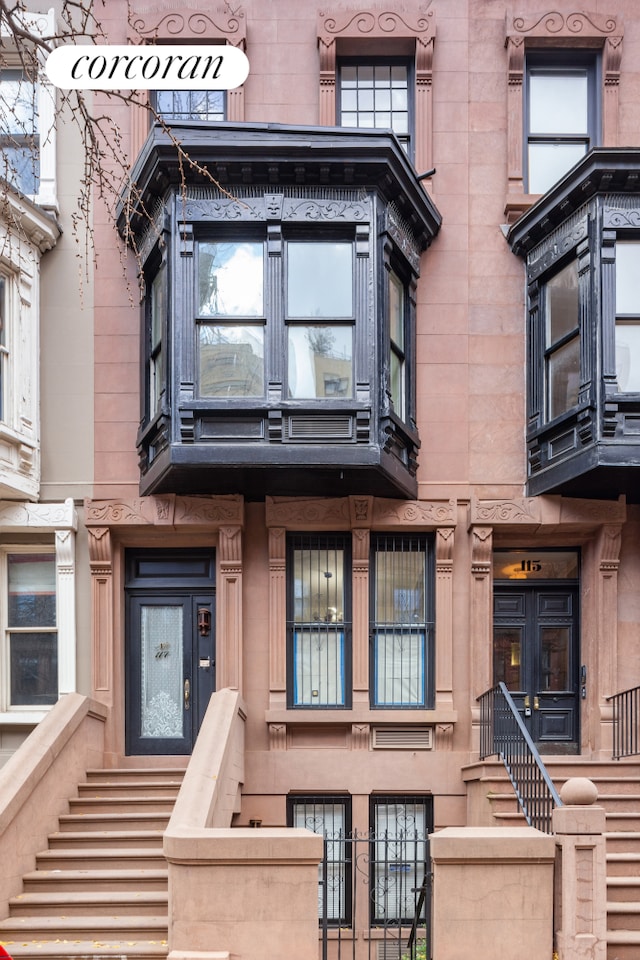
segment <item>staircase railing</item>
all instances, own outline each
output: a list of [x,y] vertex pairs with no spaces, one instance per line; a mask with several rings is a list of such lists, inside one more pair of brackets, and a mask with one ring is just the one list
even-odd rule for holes
[[619,759],[640,754],[640,733],[639,729],[640,711],[640,687],[636,686],[606,698],[613,705],[613,759]]
[[523,812],[528,824],[546,833],[552,833],[551,821],[553,808],[563,804],[541,759],[537,749],[505,684],[501,682],[495,687],[487,691],[478,698],[480,705],[480,760],[497,754],[504,764]]

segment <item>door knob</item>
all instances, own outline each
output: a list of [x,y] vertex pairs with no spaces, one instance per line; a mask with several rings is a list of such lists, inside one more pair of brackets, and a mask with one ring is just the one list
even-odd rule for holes
[[184,705],[186,710],[190,710],[190,682],[189,678],[185,678],[184,683]]

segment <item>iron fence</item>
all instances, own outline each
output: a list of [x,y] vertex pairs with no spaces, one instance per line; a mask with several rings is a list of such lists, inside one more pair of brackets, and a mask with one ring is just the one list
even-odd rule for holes
[[341,832],[325,836],[324,855],[319,878],[319,912],[323,960],[431,960],[431,885],[432,877],[428,834],[415,830],[403,830],[376,834],[372,832],[362,833],[355,830],[346,836]]
[[613,713],[613,748],[612,755],[613,759],[619,759],[640,754],[640,742],[639,729],[640,687],[635,687],[606,698],[612,703]]

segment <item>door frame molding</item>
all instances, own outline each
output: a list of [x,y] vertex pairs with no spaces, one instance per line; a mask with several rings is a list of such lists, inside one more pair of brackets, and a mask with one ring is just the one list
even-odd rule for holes
[[244,526],[244,498],[239,495],[207,497],[185,497],[169,494],[156,496],[84,501],[85,523],[87,527],[91,576],[92,696],[110,708],[105,734],[105,761],[115,763],[125,756],[124,708],[124,547],[166,546],[169,535],[172,547],[212,546],[216,552],[216,637],[225,639],[217,649],[217,673],[218,689],[229,687],[242,691],[242,587],[243,571],[242,534]]

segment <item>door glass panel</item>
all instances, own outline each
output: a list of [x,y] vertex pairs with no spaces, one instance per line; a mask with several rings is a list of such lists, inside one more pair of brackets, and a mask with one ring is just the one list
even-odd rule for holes
[[569,669],[570,627],[555,626],[553,627],[543,627],[541,633],[541,679],[543,691],[560,691],[568,689],[569,683]]
[[183,732],[183,606],[170,606],[144,605],[141,609],[141,737],[146,738],[182,738]]
[[504,682],[508,689],[512,691],[524,689],[521,671],[522,667],[522,628],[507,626],[495,626],[494,631],[493,654],[493,666],[494,684]]

